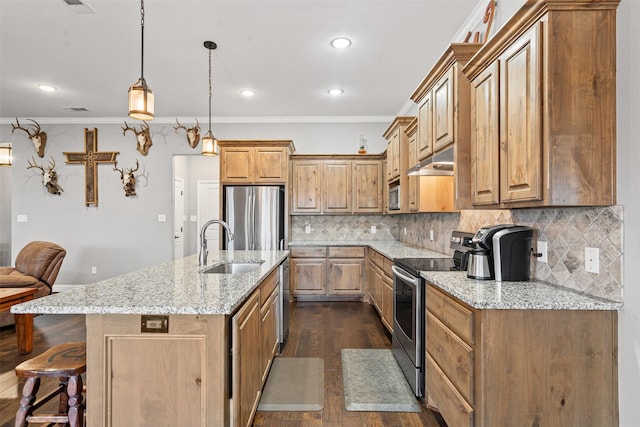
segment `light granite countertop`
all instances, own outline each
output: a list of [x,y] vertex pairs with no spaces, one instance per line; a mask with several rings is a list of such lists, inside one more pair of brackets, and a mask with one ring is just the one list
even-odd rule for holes
[[421,276],[437,287],[475,308],[480,309],[540,309],[563,310],[620,310],[624,304],[621,303],[587,295],[554,285],[534,280],[523,282],[501,282],[490,280],[467,279],[466,272],[448,272],[422,271]]
[[197,254],[175,261],[169,262],[87,285],[80,285],[75,289],[29,301],[12,307],[11,313],[68,314],[179,314],[230,315],[239,307],[268,275],[288,257],[289,251],[209,251],[207,268],[222,261],[230,260],[239,261],[251,261],[264,260],[260,267],[252,272],[232,275],[199,273]]
[[417,257],[430,258],[450,258],[450,255],[428,249],[412,247],[395,240],[368,240],[366,241],[293,241],[289,243],[289,247],[302,246],[367,246],[379,252],[390,259],[401,258],[413,258]]

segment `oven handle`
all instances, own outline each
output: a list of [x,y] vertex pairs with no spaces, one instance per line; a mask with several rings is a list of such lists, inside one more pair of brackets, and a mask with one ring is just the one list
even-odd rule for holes
[[402,279],[407,282],[412,283],[417,286],[421,278],[410,275],[407,275],[405,270],[399,268],[394,265],[392,265],[392,270],[394,274],[398,276]]

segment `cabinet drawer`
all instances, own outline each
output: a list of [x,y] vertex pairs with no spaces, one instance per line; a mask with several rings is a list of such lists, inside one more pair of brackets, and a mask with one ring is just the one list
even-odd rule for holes
[[326,258],[327,248],[323,246],[321,247],[291,247],[291,258]]
[[474,344],[474,316],[473,312],[455,301],[429,284],[427,291],[427,309],[434,315],[459,336],[469,343]]
[[427,350],[431,356],[466,400],[473,403],[473,349],[445,326],[431,313],[427,312],[426,345]]
[[369,249],[369,257],[372,262],[377,266],[382,269],[383,263],[383,256],[378,252],[372,249]]
[[427,392],[430,398],[439,410],[448,426],[471,427],[474,425],[474,409],[463,397],[431,357],[427,353],[426,372],[426,382]]
[[383,264],[382,268],[385,275],[391,278],[393,277],[393,276],[392,268],[393,262],[392,260],[385,257],[383,257]]
[[328,247],[329,258],[365,258],[365,247]]
[[271,294],[278,284],[278,269],[276,269],[264,280],[260,286],[260,301],[263,305],[268,299]]

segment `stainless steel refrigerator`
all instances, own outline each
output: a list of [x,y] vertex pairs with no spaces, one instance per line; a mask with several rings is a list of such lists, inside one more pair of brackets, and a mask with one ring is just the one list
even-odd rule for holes
[[284,186],[224,186],[223,209],[224,220],[229,226],[234,235],[234,240],[228,241],[225,230],[223,238],[223,248],[229,250],[275,250],[284,249],[285,236],[284,231],[285,217]]

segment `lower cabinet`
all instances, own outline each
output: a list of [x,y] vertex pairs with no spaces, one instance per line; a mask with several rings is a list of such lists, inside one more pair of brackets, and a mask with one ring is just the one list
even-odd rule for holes
[[252,423],[270,367],[277,350],[277,308],[279,292],[278,287],[278,270],[276,269],[264,280],[259,289],[255,291],[232,318],[232,391],[231,418],[233,427],[250,427]]
[[369,249],[368,276],[368,294],[370,303],[374,305],[381,317],[382,323],[390,333],[393,329],[393,285],[392,272],[391,268],[393,261],[373,249]]
[[463,427],[527,426],[538,425],[561,426],[618,426],[617,365],[617,311],[546,310],[481,310],[470,307],[428,283],[427,289],[426,334],[426,385],[429,403],[438,409],[448,425]]
[[315,246],[311,247],[291,247],[291,294],[299,299],[345,299],[362,298],[364,294],[363,288],[365,268],[365,247],[344,247],[340,246],[336,247]]

